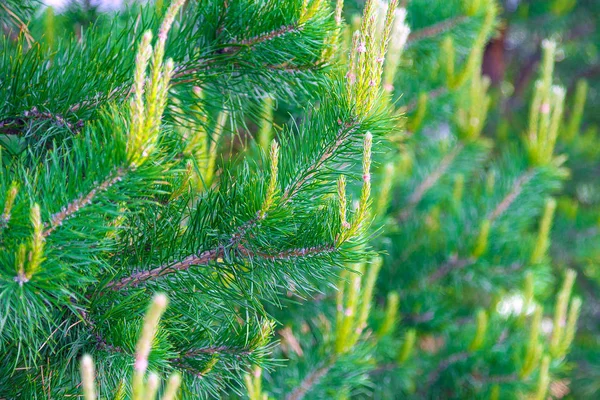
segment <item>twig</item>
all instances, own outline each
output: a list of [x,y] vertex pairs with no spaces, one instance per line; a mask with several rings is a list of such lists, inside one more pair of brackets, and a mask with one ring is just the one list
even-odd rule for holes
[[0,4],[5,10],[14,20],[18,26],[21,33],[23,33],[28,45],[29,45],[30,47],[34,40],[26,24],[9,8],[4,4]]
[[460,154],[464,147],[464,146],[461,142],[455,146],[453,150],[446,155],[441,161],[437,168],[428,175],[422,182],[412,193],[409,197],[406,207],[399,213],[398,220],[403,221],[409,217],[413,210],[423,197],[437,182],[447,171],[456,157]]
[[316,175],[320,167],[334,155],[337,150],[349,137],[353,133],[359,128],[359,124],[355,119],[344,124],[344,126],[338,130],[335,141],[331,145],[324,148],[322,153],[318,160],[307,169],[304,176],[287,187],[281,199],[281,204],[285,204],[291,200],[305,183]]
[[295,23],[293,24],[286,25],[274,30],[256,36],[251,38],[241,40],[238,42],[233,41],[229,43],[229,46],[221,50],[221,52],[226,53],[230,53],[236,50],[244,47],[248,47],[252,48],[256,45],[266,42],[293,32],[297,32],[301,31],[303,27],[298,25]]
[[428,38],[436,36],[449,30],[453,28],[467,20],[467,17],[465,15],[446,19],[435,24],[415,31],[410,33],[406,43],[409,45],[415,42]]
[[524,186],[534,177],[536,173],[535,169],[529,169],[516,180],[513,185],[512,189],[506,196],[491,213],[487,217],[490,221],[494,221],[504,213],[512,204],[520,194]]
[[305,378],[298,387],[291,392],[286,398],[286,400],[299,400],[303,399],[307,392],[318,383],[329,371],[333,366],[335,362],[335,359],[330,359],[326,364],[321,367],[314,370],[308,375]]
[[[426,93],[428,101],[433,100],[447,93],[448,93],[448,88],[445,86],[439,87],[430,91]],[[414,111],[418,106],[418,98],[416,98],[411,101],[405,106],[400,108],[401,112],[408,113]]]
[[453,271],[462,269],[474,263],[476,259],[472,257],[466,258],[461,259],[455,256],[441,266],[425,280],[430,284],[434,283],[439,280],[446,276]]
[[205,265],[211,261],[215,260],[222,255],[222,248],[220,248],[206,251],[198,255],[191,255],[180,261],[173,264],[160,266],[151,270],[145,271],[140,271],[117,281],[111,281],[105,287],[114,290],[119,290],[125,287],[135,287],[148,280],[155,279],[168,274],[189,269],[191,266],[198,265]]
[[47,237],[54,232],[57,228],[61,226],[63,222],[72,216],[82,208],[90,204],[96,195],[100,192],[105,191],[113,185],[121,180],[127,171],[127,168],[118,168],[114,174],[95,188],[91,190],[88,194],[73,201],[59,212],[53,215],[52,215],[49,227],[44,231],[43,236]]
[[445,359],[440,362],[435,370],[434,370],[428,375],[427,379],[419,392],[424,395],[428,392],[430,388],[439,378],[442,373],[452,365],[461,361],[463,361],[470,357],[471,353],[464,351],[452,355]]
[[243,347],[242,348],[223,345],[224,346],[214,346],[194,349],[189,351],[185,353],[185,357],[191,358],[197,356],[201,354],[223,354],[244,355],[248,355],[252,353],[250,349]]
[[[147,271],[140,271],[119,280],[109,282],[105,287],[114,290],[119,290],[128,287],[136,287],[146,281],[155,279],[180,271],[185,271],[189,269],[193,266],[206,265],[224,255],[224,246],[218,246],[217,248],[205,251],[197,255],[192,255],[188,256],[182,260],[171,264],[166,264]],[[258,251],[252,251],[248,249],[240,244],[236,247],[240,253],[246,257],[251,258],[261,258],[272,261],[295,258],[308,257],[322,255],[336,251],[335,247],[331,245],[318,246],[307,248],[299,248],[284,250],[274,254]]]

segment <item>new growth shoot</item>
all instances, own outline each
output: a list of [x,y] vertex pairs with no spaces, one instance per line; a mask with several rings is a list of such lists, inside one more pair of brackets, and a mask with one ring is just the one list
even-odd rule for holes
[[544,166],[550,164],[554,159],[554,149],[561,124],[565,94],[564,88],[552,85],[552,74],[553,74],[556,45],[553,41],[545,40],[542,45],[543,51],[543,55],[540,79],[535,83],[534,96],[531,104],[528,131],[525,142],[530,161],[535,166]]
[[[142,331],[137,344],[132,383],[132,400],[155,400],[159,384],[158,374],[150,373],[146,382],[144,382],[144,378],[148,365],[148,358],[154,337],[158,328],[159,321],[168,303],[167,297],[163,294],[159,294],[154,297],[145,317]],[[95,379],[94,363],[90,355],[86,354],[82,356],[80,364],[84,400],[97,400]],[[174,400],[181,382],[180,374],[176,373],[170,377],[163,394],[162,400]]]
[[[158,39],[153,50],[151,43],[152,37],[150,30],[144,33],[137,53],[133,89],[133,96],[131,102],[131,122],[127,145],[127,154],[131,167],[140,166],[152,153],[156,147],[162,117],[166,104],[169,87],[174,68],[173,60],[170,59],[163,63],[167,35],[173,24],[176,15],[185,0],[176,0],[169,6],[159,31]],[[151,64],[149,76],[146,75],[149,62]]]
[[[397,0],[390,1],[386,14],[381,33],[377,33],[377,14],[374,0],[367,0],[364,9],[360,30],[354,33],[351,52],[349,56],[348,87],[349,96],[356,108],[356,115],[365,116],[371,111],[376,102],[377,97],[380,91],[384,63],[388,49],[392,31],[397,32],[398,28],[393,25],[396,14]],[[394,56],[400,57],[396,53]]]
[[372,144],[372,134],[368,131],[365,136],[363,147],[362,176],[363,183],[357,209],[353,215],[352,222],[346,221],[346,215],[347,201],[345,188],[346,184],[345,177],[340,177],[338,181],[338,196],[339,202],[341,223],[342,229],[336,240],[338,246],[350,238],[354,236],[365,224],[368,219],[369,214],[371,187],[371,172],[370,174],[372,154],[371,152]]

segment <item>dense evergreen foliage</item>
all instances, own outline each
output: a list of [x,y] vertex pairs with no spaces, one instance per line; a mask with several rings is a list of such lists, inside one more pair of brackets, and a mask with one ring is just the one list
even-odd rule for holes
[[[598,41],[562,38],[558,35],[596,5],[555,0],[550,6],[524,2],[515,9],[491,0],[332,1],[318,0],[214,0],[137,3],[107,14],[88,2],[76,3],[58,13],[33,1],[11,0],[0,5],[0,144],[2,152],[0,180],[0,353],[0,398],[8,398],[134,398],[203,398],[226,397],[309,399],[350,398],[593,398],[600,374],[594,367],[599,353],[597,322],[597,176],[585,172],[596,165],[598,142],[585,92],[596,93],[569,68],[570,58],[586,57]],[[510,54],[503,50],[520,38]],[[577,331],[580,310],[584,328]]]

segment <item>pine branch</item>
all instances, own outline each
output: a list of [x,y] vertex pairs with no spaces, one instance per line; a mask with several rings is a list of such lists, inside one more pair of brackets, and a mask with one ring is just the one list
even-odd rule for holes
[[444,20],[432,25],[415,31],[410,33],[407,41],[407,45],[411,45],[418,41],[429,38],[434,37],[450,30],[466,21],[468,18],[467,16],[461,15]]
[[343,127],[339,129],[334,140],[329,145],[324,147],[319,158],[304,171],[303,175],[288,186],[283,195],[281,200],[281,204],[284,205],[294,198],[304,184],[314,177],[325,163],[334,156],[337,151],[360,126],[358,121],[355,118],[350,121],[345,123]]
[[[433,100],[445,94],[449,91],[447,86],[441,86],[426,93],[427,99],[428,101]],[[418,106],[419,101],[418,96],[411,101],[404,107],[399,109],[405,113],[409,113],[415,111]]]
[[275,254],[270,254],[259,251],[253,252],[240,245],[238,248],[241,254],[251,259],[257,257],[271,261],[282,260],[287,260],[295,258],[318,256],[334,252],[336,251],[335,245],[327,245],[304,248],[300,248],[281,251]]
[[510,192],[506,196],[488,216],[487,218],[491,221],[495,220],[503,214],[512,204],[520,194],[524,186],[531,181],[536,174],[536,169],[529,169],[517,179],[514,183]]
[[452,355],[445,359],[441,361],[435,369],[431,371],[426,380],[424,384],[419,392],[424,396],[426,395],[433,384],[439,379],[440,375],[452,365],[465,360],[471,356],[471,352],[464,351]]
[[248,355],[252,353],[250,349],[246,347],[235,347],[223,345],[224,346],[214,346],[202,348],[191,350],[185,353],[184,357],[190,358],[195,357],[202,354],[215,354],[219,353],[221,354],[244,355]]
[[34,40],[30,32],[28,27],[18,15],[14,12],[5,4],[1,3],[0,5],[5,11],[13,21],[20,31],[24,36],[27,42],[27,44],[31,46]]
[[[214,249],[205,251],[197,255],[191,255],[180,261],[167,265],[163,265],[147,271],[140,271],[119,280],[109,282],[105,287],[117,291],[129,287],[136,287],[149,280],[154,280],[167,275],[181,271],[186,271],[195,266],[205,266],[223,256],[224,254],[224,246],[219,246]],[[271,261],[284,260],[289,260],[293,258],[299,258],[317,256],[328,254],[337,251],[333,245],[328,245],[305,248],[288,249],[274,254],[270,254],[262,251],[253,251],[239,244],[237,248],[242,255],[249,258],[260,258]]]
[[448,275],[450,273],[457,270],[463,269],[471,265],[476,262],[476,259],[472,257],[459,259],[456,255],[452,257],[451,256],[450,260],[443,264],[433,273],[426,278],[426,281],[430,284],[434,283]]
[[294,24],[284,25],[277,29],[256,36],[251,38],[242,40],[237,43],[233,42],[232,45],[239,46],[247,46],[251,47],[274,39],[285,35],[291,33],[298,32],[303,28],[296,23],[292,23]]
[[522,379],[519,374],[513,373],[514,374],[500,375],[492,375],[483,377],[472,374],[471,373],[471,377],[481,385],[494,384],[509,383],[518,381]]
[[447,171],[450,167],[455,159],[460,153],[464,149],[464,145],[462,143],[458,143],[441,161],[437,168],[429,174],[411,194],[408,198],[408,202],[404,209],[399,212],[398,219],[399,222],[405,221],[410,215],[416,206],[422,199],[424,196],[437,182]]
[[118,182],[125,176],[129,169],[127,168],[118,168],[111,176],[89,192],[86,195],[75,200],[69,204],[60,211],[52,216],[48,228],[44,231],[43,236],[46,238],[62,225],[64,221],[71,217],[81,209],[92,203],[92,202],[98,193],[105,191]]
[[327,363],[320,367],[314,370],[308,375],[304,379],[299,386],[290,393],[286,398],[286,400],[301,400],[314,386],[318,384],[320,380],[324,377],[335,364],[335,359],[330,359]]
[[41,112],[34,106],[32,109],[23,113],[22,117],[10,117],[0,121],[0,132],[7,134],[21,134],[24,127],[27,121],[50,121],[58,127],[66,127],[70,130],[76,133],[84,126],[84,121],[80,119],[73,123],[65,119],[62,115],[48,112]]
[[221,257],[223,253],[223,249],[220,247],[218,248],[202,252],[198,255],[191,255],[178,262],[172,264],[160,266],[151,270],[137,272],[129,276],[116,281],[110,281],[105,287],[117,291],[127,287],[135,287],[149,280],[153,280],[175,272],[188,270],[190,267],[204,265]]
[[[465,258],[459,258],[455,255],[437,269],[425,279],[430,285],[442,279],[454,271],[458,271],[468,267],[476,263],[477,259],[473,257]],[[505,266],[495,266],[489,269],[489,273],[500,274],[505,274],[508,272],[513,272],[518,270],[524,266],[521,262],[515,262]]]

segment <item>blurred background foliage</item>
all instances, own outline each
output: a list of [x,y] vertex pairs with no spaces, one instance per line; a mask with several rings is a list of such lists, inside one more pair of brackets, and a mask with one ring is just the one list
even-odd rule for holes
[[[570,385],[570,398],[595,398],[600,392],[600,94],[600,0],[502,0],[500,4],[500,24],[485,49],[482,72],[491,79],[491,104],[486,126],[482,134],[496,141],[507,142],[517,140],[527,127],[527,112],[542,55],[542,40],[550,38],[557,43],[554,82],[567,88],[564,132],[557,146],[556,154],[567,154],[566,166],[571,174],[560,197],[553,227],[551,253],[557,273],[571,267],[578,273],[574,291],[584,300],[577,334],[571,354],[574,381]],[[44,37],[43,44],[50,47],[68,35],[81,36],[83,28],[91,26],[98,30],[109,29],[117,30],[140,13],[140,6],[134,2],[124,5],[119,14],[112,13],[97,0],[72,1],[58,8],[42,7],[34,0],[3,0],[0,10],[1,27],[6,37],[24,35],[29,42]],[[434,92],[442,80],[441,73],[436,83],[435,71],[431,71],[432,79],[425,82],[415,80],[410,74],[410,65],[403,65],[407,72],[397,86],[396,104],[409,110],[415,107],[416,97],[403,96],[403,93]],[[400,3],[409,9],[408,22],[414,32],[420,28],[412,24],[411,17],[428,26],[427,15],[434,15],[439,19],[442,11],[422,10],[422,18],[413,17],[420,12],[409,0]],[[442,106],[447,99],[443,93],[437,93],[428,113],[446,121],[454,109]],[[296,109],[296,105],[281,104],[275,109],[274,126],[282,125]],[[346,21],[350,24],[365,4],[362,0],[344,2]],[[421,61],[438,52],[440,43],[434,41],[428,46],[419,46],[417,55]],[[468,48],[471,37],[465,36],[466,43],[456,43],[459,52]],[[30,30],[25,22],[32,18],[40,21]],[[578,109],[578,96],[587,98],[582,109]],[[157,10],[162,10],[162,0],[157,0]],[[151,19],[156,17],[145,13],[141,18]],[[456,29],[473,30],[466,24]],[[455,36],[461,38],[460,31]]]

